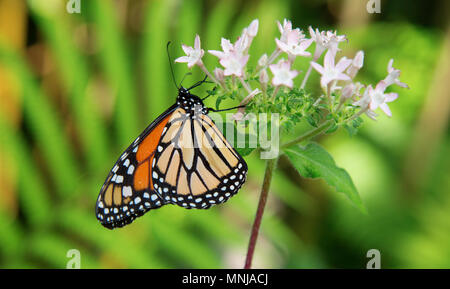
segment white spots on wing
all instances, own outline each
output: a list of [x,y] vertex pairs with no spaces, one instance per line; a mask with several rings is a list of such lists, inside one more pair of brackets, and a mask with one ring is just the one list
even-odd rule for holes
[[132,195],[132,190],[131,186],[124,186],[122,189],[122,194],[124,198],[129,197]]
[[134,171],[135,168],[134,165],[131,165],[128,167],[127,174],[132,175]]
[[128,152],[125,152],[121,157],[122,162],[124,160],[126,160],[124,159],[128,156]]
[[119,167],[117,164],[113,167],[112,171],[115,173],[116,173]]
[[130,160],[128,159],[126,159],[123,164],[125,167],[128,167],[130,163]]
[[124,179],[122,175],[117,175],[116,181],[115,182],[119,184],[123,182],[123,178]]

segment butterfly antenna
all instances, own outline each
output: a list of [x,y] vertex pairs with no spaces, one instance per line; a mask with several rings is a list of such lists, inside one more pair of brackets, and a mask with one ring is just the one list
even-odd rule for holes
[[171,41],[168,41],[166,48],[169,62],[170,67],[173,81],[175,86],[178,90],[179,88],[175,79],[175,77],[174,73],[173,66],[169,51],[169,46],[171,43]]
[[[187,76],[192,75],[192,73],[191,72],[187,72],[183,77],[181,83],[180,84],[182,87],[182,84]],[[188,88],[187,90],[189,90]]]
[[219,110],[211,108],[208,108],[209,111],[218,112],[220,112],[227,111],[239,108],[244,108],[247,106],[245,105],[240,105],[238,106],[237,106],[225,109],[219,109]]
[[204,78],[204,79],[199,81],[193,85],[189,88],[187,89],[188,91],[208,81],[206,81],[206,80],[208,76],[206,74]]

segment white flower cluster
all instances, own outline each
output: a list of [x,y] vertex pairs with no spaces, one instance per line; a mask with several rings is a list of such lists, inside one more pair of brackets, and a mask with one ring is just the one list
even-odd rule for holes
[[[388,115],[392,116],[387,103],[393,101],[399,96],[395,93],[385,93],[386,88],[393,84],[403,87],[408,86],[398,80],[401,71],[392,67],[393,60],[391,59],[388,65],[388,75],[373,88],[372,85],[365,86],[353,80],[358,72],[362,68],[364,61],[364,51],[359,51],[352,60],[342,56],[336,64],[335,60],[339,50],[339,43],[348,40],[342,35],[337,35],[337,31],[321,31],[309,27],[310,38],[306,38],[305,34],[298,28],[293,29],[291,21],[284,19],[283,24],[277,23],[280,33],[280,37],[275,39],[276,48],[270,56],[264,54],[259,58],[258,65],[252,75],[258,77],[260,87],[253,90],[246,67],[249,59],[249,49],[253,39],[257,35],[259,24],[258,20],[253,20],[248,27],[245,27],[235,43],[222,37],[221,43],[222,51],[211,50],[207,51],[218,58],[222,68],[215,68],[212,75],[201,61],[205,53],[200,44],[200,37],[196,34],[194,47],[190,47],[183,44],[182,48],[187,55],[178,58],[174,61],[187,63],[189,69],[197,65],[207,74],[210,79],[227,91],[226,78],[232,76],[233,84],[236,79],[241,82],[247,93],[240,105],[246,105],[252,98],[260,93],[266,93],[269,83],[274,87],[273,94],[276,95],[280,87],[294,88],[294,78],[298,76],[300,72],[295,70],[292,66],[297,57],[313,57],[308,70],[304,77],[300,88],[304,88],[313,67],[321,75],[320,84],[326,97],[331,100],[333,94],[340,94],[340,107],[345,101],[349,100],[362,109],[358,112],[358,116],[364,113],[374,119],[376,115],[374,111],[378,107]],[[306,51],[314,41],[316,45],[313,54]],[[316,62],[324,52],[326,52],[323,65]],[[243,117],[243,109],[237,113],[237,118]],[[269,77],[268,68],[272,74],[272,78]]]

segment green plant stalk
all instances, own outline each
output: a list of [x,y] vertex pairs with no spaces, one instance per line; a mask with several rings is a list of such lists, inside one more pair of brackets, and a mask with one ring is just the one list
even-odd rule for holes
[[324,122],[316,128],[302,135],[297,138],[282,145],[281,148],[285,148],[299,143],[303,141],[307,140],[320,134],[330,127],[331,123],[332,125],[332,120],[328,120]]
[[[257,210],[253,224],[249,243],[247,253],[244,269],[250,269],[253,257],[260,226],[261,224],[262,218],[267,200],[268,195],[274,169],[278,158],[267,160],[263,184],[260,196]],[[282,145],[281,148],[285,148],[296,144],[316,136],[320,134],[330,127],[332,123],[331,120],[327,120],[320,125],[316,128],[293,140]]]
[[273,171],[278,158],[274,158],[276,159],[271,159],[267,161],[264,179],[257,210],[252,229],[248,249],[244,269],[250,269],[256,244],[257,239],[262,218],[267,200],[267,198],[272,178]]

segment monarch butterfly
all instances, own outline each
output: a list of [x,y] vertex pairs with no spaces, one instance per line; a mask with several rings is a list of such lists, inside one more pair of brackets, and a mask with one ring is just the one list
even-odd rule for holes
[[116,162],[106,179],[100,191],[96,204],[96,215],[101,224],[107,228],[112,229],[125,226],[152,209],[155,209],[167,204],[175,204],[185,208],[207,209],[214,205],[225,202],[232,196],[236,194],[246,180],[248,167],[245,161],[226,139],[208,115],[209,111],[220,111],[204,107],[203,100],[189,91],[206,80],[202,80],[187,89],[180,86],[176,102],[148,126],[125,151]]

